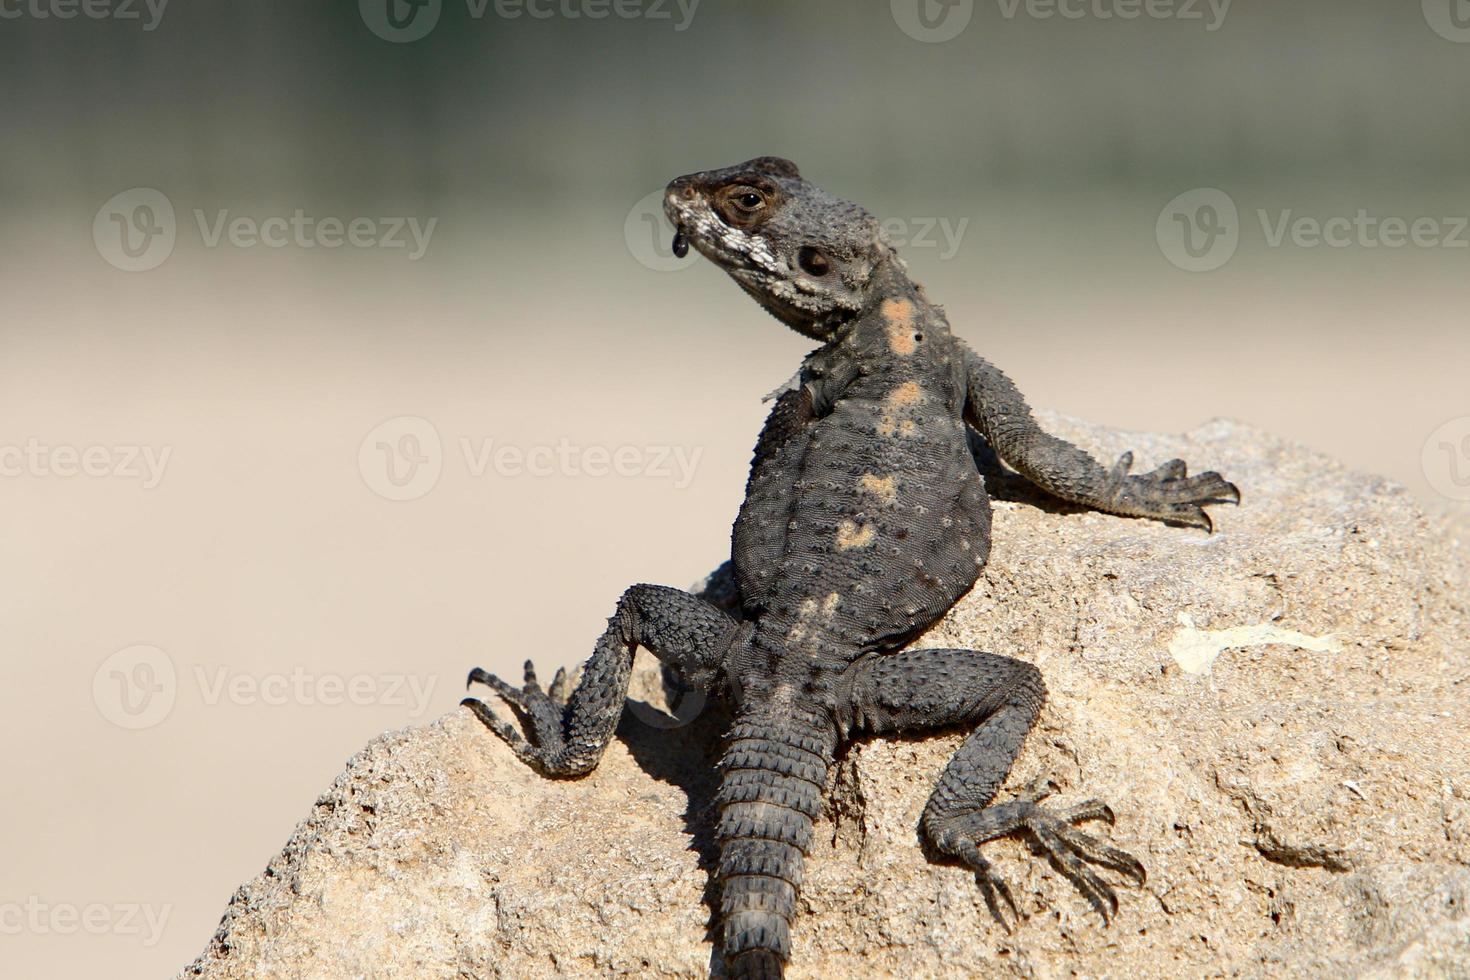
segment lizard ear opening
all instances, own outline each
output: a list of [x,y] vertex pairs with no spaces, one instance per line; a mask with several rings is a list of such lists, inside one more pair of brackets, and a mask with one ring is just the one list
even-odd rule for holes
[[822,252],[811,246],[801,246],[797,253],[797,263],[802,270],[811,276],[819,278],[825,276],[831,272],[832,268],[830,261]]

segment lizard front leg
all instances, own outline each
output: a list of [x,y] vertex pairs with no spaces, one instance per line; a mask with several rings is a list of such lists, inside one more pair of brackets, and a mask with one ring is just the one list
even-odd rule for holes
[[498,717],[481,700],[466,697],[463,702],[525,762],[552,777],[579,777],[595,768],[611,738],[624,707],[634,653],[641,645],[678,673],[685,684],[707,692],[716,682],[726,652],[740,632],[740,622],[696,596],[666,586],[636,585],[624,592],[576,687],[567,698],[565,669],[558,670],[548,692],[541,689],[530,661],[525,662],[525,683],[519,689],[477,667],[469,675],[467,684],[482,683],[492,687],[520,716],[532,735],[530,742],[512,725]]
[[1087,452],[1041,430],[1023,396],[1005,373],[966,349],[968,392],[966,417],[1002,459],[1035,484],[1058,497],[1114,514],[1155,519],[1212,530],[1213,526],[1205,505],[1241,502],[1238,488],[1213,471],[1189,476],[1185,462],[1175,458],[1146,474],[1130,475],[1133,453],[1127,452],[1110,468],[1105,468]]
[[1046,689],[1038,669],[1026,662],[986,652],[957,649],[917,649],[868,657],[855,663],[845,676],[839,719],[845,729],[878,734],[911,732],[968,724],[977,726],[947,764],[922,814],[923,835],[938,851],[972,868],[991,913],[1005,925],[999,902],[1004,901],[1013,917],[1020,915],[1009,888],[980,853],[981,843],[1018,832],[1031,837],[1107,921],[1118,909],[1114,888],[1088,865],[1106,866],[1142,884],[1146,873],[1136,858],[1077,829],[1074,824],[1098,818],[1112,823],[1112,810],[1096,799],[1060,811],[1041,807],[1050,785],[1033,785],[1018,799],[992,803],[1045,701]]

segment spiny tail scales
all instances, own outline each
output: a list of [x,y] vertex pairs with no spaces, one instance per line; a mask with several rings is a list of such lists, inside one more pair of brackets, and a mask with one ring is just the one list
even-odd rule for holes
[[838,738],[829,716],[797,710],[782,715],[742,716],[732,728],[722,763],[723,777],[717,801],[722,813],[717,832],[721,846],[719,877],[723,884],[721,918],[724,924],[723,950],[732,977],[769,980],[780,977],[790,953],[790,931],[816,817],[821,813],[823,790]]

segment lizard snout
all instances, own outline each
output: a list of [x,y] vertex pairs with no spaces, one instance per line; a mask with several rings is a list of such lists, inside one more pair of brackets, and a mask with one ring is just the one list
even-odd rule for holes
[[691,174],[678,177],[671,181],[666,190],[666,196],[671,199],[681,199],[685,201],[693,200],[697,193],[695,184],[696,174]]
[[697,201],[699,194],[695,179],[699,175],[687,175],[676,178],[670,182],[665,191],[664,208],[666,216],[676,229],[672,244],[672,252],[681,259],[688,253],[689,239],[687,228],[686,210]]

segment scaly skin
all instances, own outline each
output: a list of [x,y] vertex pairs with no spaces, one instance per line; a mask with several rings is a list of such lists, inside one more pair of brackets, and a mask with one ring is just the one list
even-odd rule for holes
[[639,584],[626,592],[569,699],[563,670],[544,694],[528,662],[525,687],[515,688],[476,668],[469,680],[489,684],[522,716],[533,742],[475,698],[464,702],[524,760],[552,777],[580,776],[596,766],[622,712],[634,650],[648,648],[689,685],[730,700],[735,718],[721,763],[719,842],[724,957],[731,977],[781,978],[804,864],[831,763],[841,742],[860,735],[968,726],[974,730],[941,774],[922,817],[922,832],[940,854],[972,868],[989,908],[1002,921],[1018,912],[1007,885],[992,873],[978,847],[999,836],[1026,833],[1107,920],[1117,909],[1117,894],[1093,866],[1107,867],[1141,884],[1145,871],[1133,857],[1075,828],[1080,821],[1113,819],[1109,807],[1093,799],[1059,811],[1040,806],[1050,786],[1037,786],[1004,803],[993,802],[1045,700],[1045,684],[1030,663],[979,651],[901,648],[936,621],[973,586],[990,550],[990,504],[967,441],[967,422],[1018,472],[1055,495],[1105,511],[1212,529],[1205,504],[1240,501],[1237,489],[1212,471],[1192,477],[1177,459],[1141,476],[1130,476],[1131,453],[1107,469],[1082,450],[1041,431],[1011,380],[952,336],[942,312],[913,281],[870,214],[805,182],[790,162],[769,157],[676,179],[667,188],[666,209],[677,230],[675,251],[694,245],[780,321],[821,343],[780,395],[758,440],[745,499],[734,527],[728,610],[674,589]]

